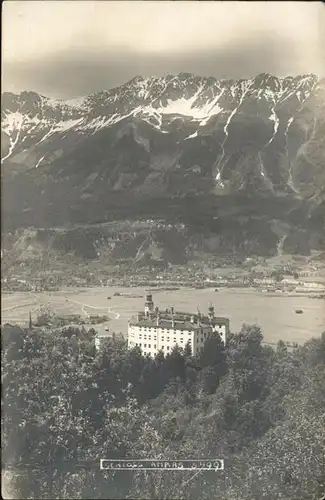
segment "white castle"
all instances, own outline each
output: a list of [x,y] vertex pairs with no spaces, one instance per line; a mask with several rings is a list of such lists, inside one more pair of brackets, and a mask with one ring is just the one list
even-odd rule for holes
[[226,337],[229,332],[229,319],[222,317],[216,317],[214,311],[214,307],[210,304],[208,315],[204,316],[199,312],[195,314],[184,312],[175,311],[173,307],[164,311],[160,311],[158,307],[154,307],[152,295],[148,294],[146,297],[145,307],[143,312],[138,312],[136,318],[132,318],[128,324],[128,347],[132,348],[138,345],[141,349],[143,354],[148,354],[153,356],[161,350],[166,354],[170,352],[176,344],[183,349],[189,343],[193,355],[199,353],[203,348],[205,341],[213,335],[219,334],[222,341],[226,343]]

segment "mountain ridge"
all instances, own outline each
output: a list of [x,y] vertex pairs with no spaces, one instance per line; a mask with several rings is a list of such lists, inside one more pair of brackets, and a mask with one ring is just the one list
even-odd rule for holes
[[[259,154],[270,145],[282,127],[282,136],[287,137],[293,122],[298,119],[301,108],[309,97],[319,81],[315,75],[307,75],[278,79],[270,75],[262,74],[251,80],[220,80],[181,73],[176,76],[168,75],[164,78],[146,78],[136,77],[120,87],[90,95],[82,100],[74,101],[54,100],[32,92],[23,92],[18,95],[7,93],[2,94],[2,124],[3,146],[2,163],[9,158],[15,159],[18,153],[18,163],[27,160],[27,165],[38,167],[48,159],[39,153],[42,143],[58,135],[63,138],[69,132],[81,135],[93,134],[130,118],[134,120],[138,119],[164,134],[174,133],[180,141],[184,141],[211,134],[211,127],[221,150],[216,152],[217,160],[212,167],[215,184],[220,188],[225,188],[223,173],[227,163],[225,147],[229,141],[229,128],[237,118],[246,114],[263,122],[266,134],[259,149]],[[33,166],[33,157],[20,159],[19,153],[26,153],[27,147],[33,138],[33,151],[37,159]],[[270,181],[259,157],[260,169],[260,176],[265,179],[264,184],[271,186]],[[287,184],[292,190],[297,192],[290,169]],[[185,121],[180,132],[179,120]]]
[[[237,203],[244,216],[259,209],[268,222],[279,217],[263,207],[286,198],[289,212],[298,210],[297,204],[302,207],[297,224],[307,230],[308,221],[324,202],[325,170],[325,80],[313,75],[279,78],[263,73],[251,79],[223,80],[182,73],[163,77],[142,78],[138,76],[118,87],[75,100],[55,100],[33,92],[2,93],[2,145],[3,203],[5,218],[9,217],[15,226],[53,226],[68,222],[88,223],[111,220],[115,217],[168,216],[174,207],[178,215],[188,211],[197,220],[218,217],[223,204],[231,213],[231,203]],[[245,203],[236,201],[240,193]]]

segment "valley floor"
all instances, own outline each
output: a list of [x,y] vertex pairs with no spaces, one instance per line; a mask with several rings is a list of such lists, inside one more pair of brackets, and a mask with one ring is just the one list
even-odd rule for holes
[[[303,343],[312,337],[318,337],[325,329],[325,310],[323,300],[317,300],[301,294],[267,294],[252,288],[222,288],[217,292],[210,288],[198,289],[181,288],[177,290],[157,290],[152,292],[155,305],[162,309],[173,306],[177,309],[196,312],[198,307],[205,314],[211,302],[215,307],[216,314],[230,318],[230,327],[233,332],[239,331],[243,323],[250,324],[258,324],[262,329],[265,342],[274,343],[281,339],[290,342]],[[143,310],[146,288],[131,288],[133,297],[129,296],[113,296],[117,292],[130,295],[130,288],[116,287],[93,287],[91,288],[64,288],[58,291],[50,292],[15,292],[2,294],[2,324],[8,323],[27,324],[30,311],[35,322],[40,306],[48,306],[52,312],[61,316],[75,314],[83,316],[87,322],[87,317],[94,314],[107,315],[111,320],[94,327],[102,335],[108,335],[112,332],[126,334],[128,321],[138,310]],[[303,310],[302,314],[295,313],[299,309]]]

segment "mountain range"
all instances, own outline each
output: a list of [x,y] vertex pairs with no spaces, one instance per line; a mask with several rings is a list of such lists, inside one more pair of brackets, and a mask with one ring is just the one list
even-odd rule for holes
[[[312,75],[279,78],[264,73],[247,80],[221,80],[183,73],[162,77],[143,78],[138,76],[119,87],[74,100],[56,100],[34,92],[2,93],[2,156],[3,218],[5,231],[23,227],[51,227],[99,223],[121,219],[162,218],[173,223],[184,222],[197,231],[204,230],[220,234],[241,232],[247,240],[247,230],[254,226],[257,240],[267,227],[278,235],[289,234],[311,248],[323,245],[322,237],[325,191],[325,80]],[[270,252],[276,251],[276,245],[272,243]]]

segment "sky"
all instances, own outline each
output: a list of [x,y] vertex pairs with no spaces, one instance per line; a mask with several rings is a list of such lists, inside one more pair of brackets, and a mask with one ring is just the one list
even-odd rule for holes
[[279,77],[310,73],[325,77],[325,6],[320,2],[296,2],[196,1],[88,1],[48,0],[28,1],[8,0],[3,3],[2,18],[2,89],[9,91],[33,90],[48,96],[60,98],[73,98],[118,86],[138,75],[145,77],[186,72],[219,78],[249,78],[265,71]]

